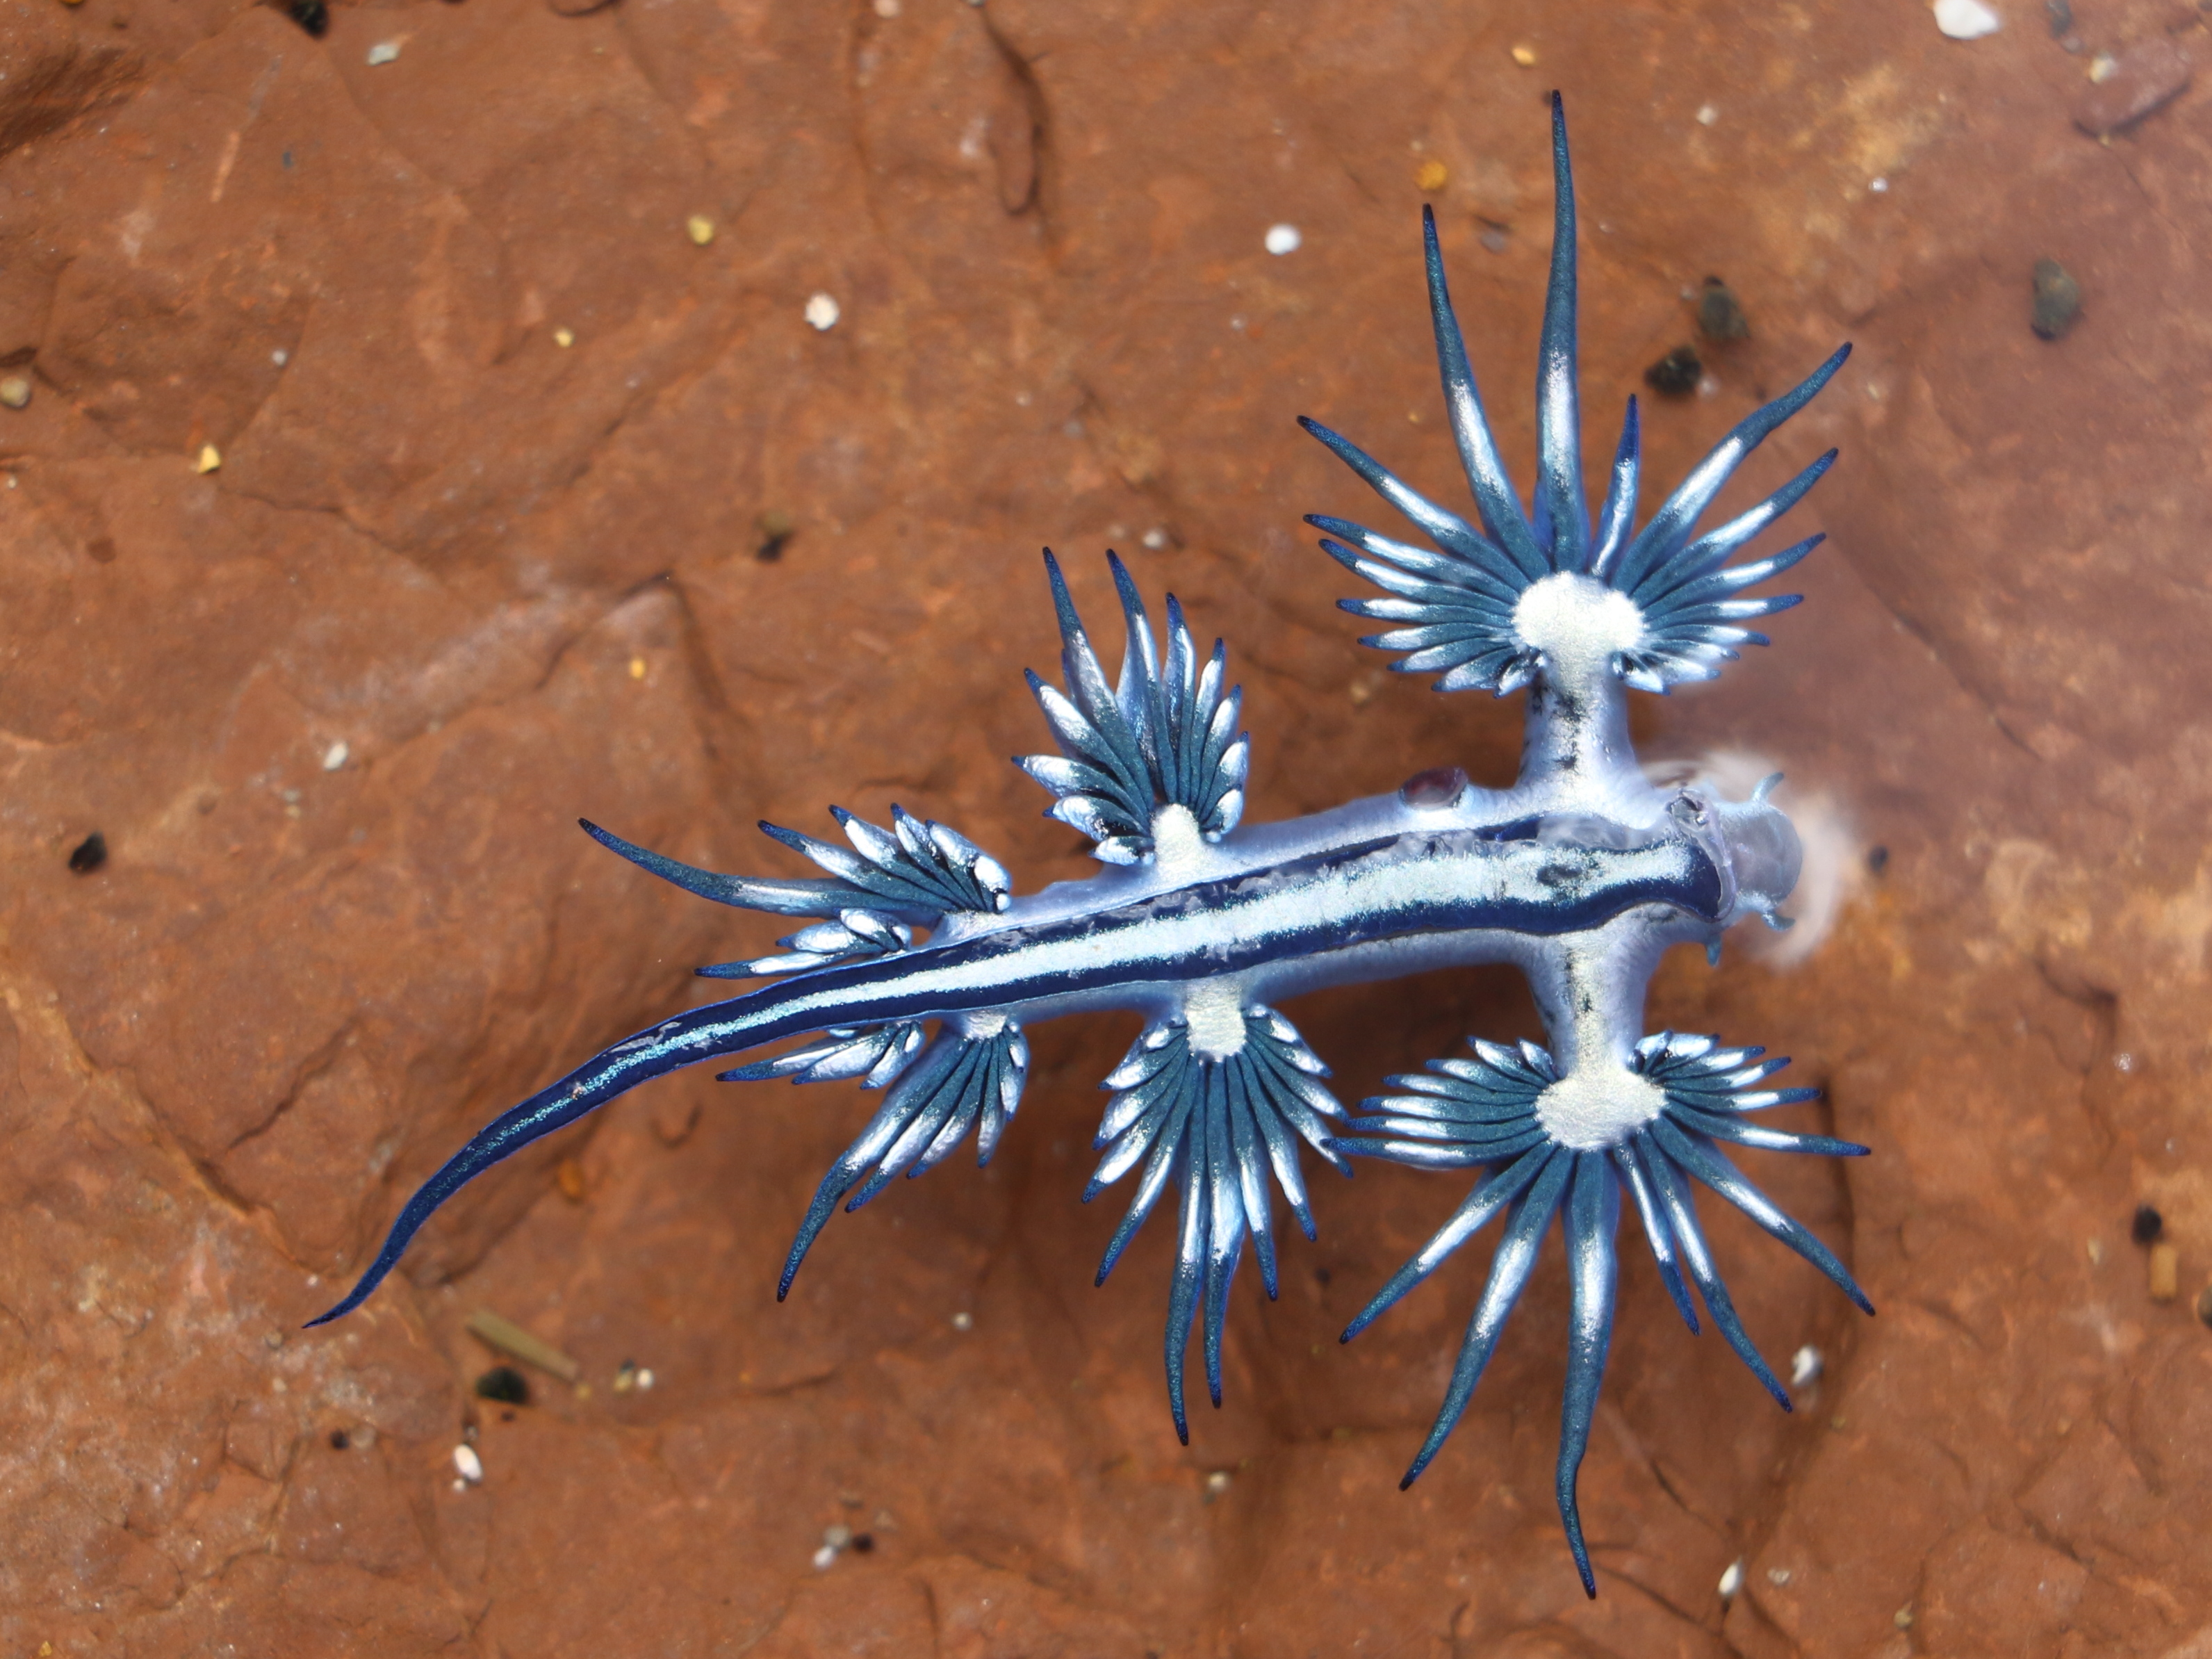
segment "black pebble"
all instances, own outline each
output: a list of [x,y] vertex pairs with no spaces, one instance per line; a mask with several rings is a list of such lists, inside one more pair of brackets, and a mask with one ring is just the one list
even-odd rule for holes
[[1866,866],[1870,874],[1879,877],[1884,874],[1890,859],[1890,851],[1885,845],[1876,845],[1869,849],[1866,855]]
[[2045,9],[2050,33],[2053,39],[2062,39],[2072,32],[2075,22],[2069,0],[2045,0]]
[[2139,1205],[2134,1212],[2130,1224],[2130,1237],[2137,1246],[2148,1246],[2156,1242],[2163,1233],[2163,1217],[2155,1208],[2148,1205]]
[[103,834],[95,830],[70,852],[68,860],[69,868],[77,874],[88,874],[100,869],[106,862],[108,849]]
[[2081,292],[2076,280],[2055,260],[2045,258],[2038,260],[2033,269],[2031,327],[2039,337],[2055,341],[2068,332],[2078,318],[2081,308]]
[[851,1540],[850,1547],[855,1553],[865,1553],[871,1552],[874,1547],[874,1541],[871,1534],[864,1533],[856,1534]]
[[1686,396],[1695,391],[1703,375],[1704,365],[1692,345],[1679,345],[1644,370],[1644,380],[1656,392],[1670,397]]
[[342,1429],[333,1429],[330,1433],[328,1438],[330,1445],[333,1450],[343,1451],[349,1448],[350,1442],[347,1432]]
[[489,1370],[476,1379],[473,1389],[478,1397],[512,1405],[527,1405],[529,1396],[528,1381],[518,1369],[502,1364]]
[[1711,340],[1732,341],[1749,338],[1751,331],[1747,318],[1735,294],[1719,276],[1708,276],[1698,300],[1698,317],[1700,331]]
[[326,32],[330,22],[326,0],[291,0],[287,9],[293,21],[312,37],[320,39]]

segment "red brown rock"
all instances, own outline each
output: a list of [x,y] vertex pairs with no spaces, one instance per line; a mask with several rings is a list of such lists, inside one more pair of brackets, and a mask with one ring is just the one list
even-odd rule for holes
[[2093,82],[2077,104],[2074,120],[2085,133],[2100,137],[2126,130],[2181,94],[2189,86],[2194,68],[2189,54],[2180,42],[2161,33],[2137,41],[2112,55],[2105,75]]
[[[336,7],[319,41],[275,9],[198,0],[9,0],[0,27],[0,358],[38,384],[0,443],[0,1648],[9,1652],[1076,1655],[2186,1655],[2212,1641],[2212,1337],[2189,1310],[2212,1265],[2205,1040],[2212,764],[2202,438],[2212,419],[2206,280],[2186,229],[2212,209],[2212,105],[2186,91],[2118,149],[2069,131],[2072,63],[2024,27],[1960,49],[1838,5],[1466,9],[907,1],[897,9],[635,1],[578,18],[523,0]],[[1809,507],[1832,535],[1773,650],[1637,715],[1647,755],[1756,750],[1889,855],[1803,966],[1668,964],[1652,1022],[1783,1046],[1872,1158],[1840,1172],[1762,1162],[1753,1174],[1843,1251],[1883,1311],[1869,1322],[1728,1217],[1717,1248],[1765,1352],[1820,1346],[1826,1368],[1785,1418],[1633,1261],[1583,1504],[1604,1594],[1581,1598],[1549,1496],[1567,1287],[1548,1260],[1450,1449],[1399,1494],[1483,1265],[1462,1261],[1348,1348],[1336,1331],[1459,1197],[1455,1182],[1383,1169],[1318,1187],[1321,1243],[1287,1250],[1282,1300],[1231,1310],[1227,1406],[1175,1444],[1157,1371],[1164,1236],[1089,1288],[1114,1215],[1079,1208],[1096,1092],[1127,1030],[1042,1028],[1024,1114],[989,1171],[951,1165],[830,1226],[786,1305],[770,1288],[805,1197],[867,1110],[857,1093],[662,1082],[470,1188],[360,1316],[303,1334],[414,1184],[471,1130],[581,1054],[696,994],[690,966],[759,949],[781,928],[662,891],[573,830],[576,816],[724,868],[787,868],[748,825],[905,803],[960,825],[1034,884],[1085,866],[1004,759],[1037,735],[1017,672],[1054,650],[1034,550],[1121,550],[1228,639],[1247,692],[1259,816],[1312,810],[1441,765],[1498,778],[1518,750],[1516,711],[1389,678],[1329,604],[1344,589],[1297,520],[1363,498],[1290,421],[1322,416],[1437,489],[1456,489],[1419,303],[1417,168],[1441,161],[1440,225],[1504,448],[1525,464],[1549,191],[1540,95],[1566,89],[1583,190],[1585,393],[1606,419],[1687,322],[1680,290],[1720,270],[1759,323],[1712,396],[1648,411],[1653,474],[1664,482],[1849,332],[1850,372],[1751,467],[1742,501],[1835,441],[1845,461]],[[1518,981],[1491,972],[1321,998],[1296,1014],[1350,1095],[1462,1038],[1533,1030]],[[483,1306],[576,1356],[591,1392],[538,1377],[525,1408],[476,1400]],[[2052,257],[2098,298],[2058,347],[2020,326],[2018,274]],[[2153,1304],[2127,1219],[2145,1201],[2165,1215],[2183,1294]],[[456,1492],[452,1449],[471,1428],[485,1479]],[[794,526],[776,562],[755,556],[768,514]],[[67,856],[97,829],[110,857],[86,875]],[[871,1538],[814,1567],[826,1528]]]

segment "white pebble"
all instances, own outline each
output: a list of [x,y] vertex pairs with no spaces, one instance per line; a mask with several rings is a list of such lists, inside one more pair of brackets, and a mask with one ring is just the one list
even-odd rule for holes
[[1743,1563],[1739,1558],[1725,1569],[1719,1581],[1718,1590],[1721,1598],[1725,1601],[1732,1599],[1741,1589],[1743,1579]]
[[830,1546],[823,1545],[814,1552],[811,1559],[813,1566],[818,1571],[827,1570],[837,1558],[838,1551]]
[[1877,194],[1887,193],[1889,188],[1889,182],[1886,177],[1877,177],[1870,181],[1869,186],[1870,192]]
[[343,739],[331,744],[324,755],[322,762],[323,769],[327,772],[336,771],[343,767],[349,757],[349,751],[348,744]]
[[964,1332],[972,1329],[974,1322],[972,1314],[963,1310],[952,1314],[951,1322],[956,1330]]
[[1700,106],[1696,112],[1696,119],[1699,125],[1711,127],[1718,120],[1718,111],[1715,106],[1709,103]]
[[1156,526],[1146,532],[1142,538],[1142,544],[1147,550],[1157,550],[1164,549],[1169,544],[1170,538],[1168,532],[1163,527]]
[[271,361],[274,365],[280,368],[286,366],[289,362],[289,353],[285,349],[279,348],[271,351]]
[[371,66],[379,66],[396,61],[401,55],[401,44],[394,40],[373,44],[367,52],[367,64]]
[[655,1379],[653,1371],[649,1368],[640,1368],[635,1374],[635,1388],[640,1391],[648,1391],[654,1386]]
[[817,292],[806,301],[804,313],[805,321],[817,331],[826,331],[836,325],[842,315],[838,301],[827,292]]
[[1768,1570],[1766,1576],[1770,1583],[1778,1588],[1785,1586],[1791,1583],[1792,1572],[1787,1569],[1776,1568]]
[[1810,1344],[1800,1347],[1793,1357],[1790,1385],[1794,1389],[1802,1389],[1820,1377],[1824,1368],[1824,1358],[1820,1351]]
[[2002,27],[2002,18],[1983,0],[1935,0],[1933,9],[1938,28],[1948,38],[1965,40],[1979,39],[1997,32]]
[[473,1448],[465,1444],[459,1444],[453,1449],[452,1460],[457,1472],[463,1480],[469,1484],[476,1484],[483,1480],[484,1472],[480,1457]]
[[1296,226],[1287,223],[1278,223],[1269,228],[1264,236],[1264,246],[1270,254],[1279,256],[1286,255],[1297,250],[1301,245],[1303,236]]

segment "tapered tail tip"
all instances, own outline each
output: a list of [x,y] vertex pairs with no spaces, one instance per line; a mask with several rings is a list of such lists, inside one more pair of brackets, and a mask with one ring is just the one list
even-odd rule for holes
[[358,1298],[350,1296],[315,1317],[304,1322],[301,1329],[313,1329],[331,1322],[349,1313],[358,1304]]

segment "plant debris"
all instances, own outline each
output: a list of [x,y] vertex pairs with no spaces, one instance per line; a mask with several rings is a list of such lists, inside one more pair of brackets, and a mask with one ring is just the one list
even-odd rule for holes
[[2179,1250],[2171,1243],[2161,1243],[2152,1245],[2148,1254],[2148,1294],[2153,1301],[2164,1303],[2173,1300],[2179,1293]]
[[578,1362],[528,1331],[488,1310],[479,1310],[469,1318],[466,1328],[470,1333],[496,1351],[574,1384],[580,1376],[581,1367]]
[[769,509],[761,513],[756,521],[756,527],[762,538],[755,550],[755,556],[763,562],[775,562],[780,559],[785,548],[796,532],[796,523],[791,514],[780,509]]

